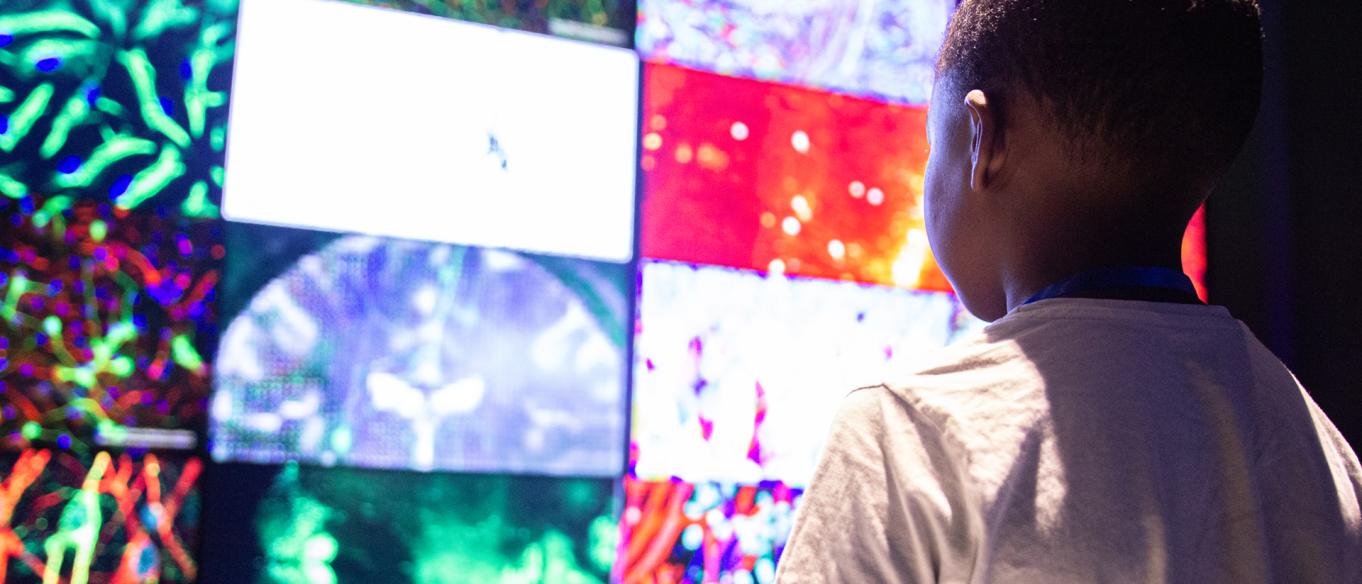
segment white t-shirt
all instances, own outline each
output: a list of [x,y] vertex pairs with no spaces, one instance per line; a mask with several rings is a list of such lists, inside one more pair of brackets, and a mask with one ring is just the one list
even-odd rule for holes
[[1362,472],[1356,454],[1282,363],[1222,307],[1108,300],[1054,299],[1023,306],[950,351],[948,359],[897,385],[858,389],[845,399],[814,477],[804,497],[779,570],[778,582],[1141,583],[1362,583]]

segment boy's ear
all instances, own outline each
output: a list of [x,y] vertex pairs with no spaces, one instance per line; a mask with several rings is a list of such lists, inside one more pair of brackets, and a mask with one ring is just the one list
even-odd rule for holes
[[974,89],[965,96],[964,104],[970,116],[971,138],[971,189],[977,192],[991,185],[1002,168],[1006,153],[1001,135],[1002,129],[997,110],[991,103],[987,95],[982,90]]

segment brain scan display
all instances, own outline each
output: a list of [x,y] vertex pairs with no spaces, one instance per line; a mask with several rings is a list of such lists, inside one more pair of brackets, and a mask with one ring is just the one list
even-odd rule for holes
[[[346,235],[304,254],[256,291],[224,329],[218,357],[210,439],[215,459],[260,462],[296,461],[378,468],[538,473],[601,476],[618,474],[623,465],[628,270],[622,266],[466,247]],[[277,239],[288,239],[287,230],[274,230]]]

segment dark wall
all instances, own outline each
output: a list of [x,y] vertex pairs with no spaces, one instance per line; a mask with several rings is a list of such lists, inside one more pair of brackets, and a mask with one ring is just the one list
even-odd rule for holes
[[1227,306],[1244,321],[1294,370],[1305,386],[1357,449],[1362,443],[1362,295],[1362,3],[1356,0],[1264,0],[1267,74],[1262,115],[1245,152],[1209,204],[1210,284],[1213,301]]

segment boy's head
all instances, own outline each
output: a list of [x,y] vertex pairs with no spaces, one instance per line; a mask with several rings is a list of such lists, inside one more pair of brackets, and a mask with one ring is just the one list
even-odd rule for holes
[[925,187],[928,233],[943,269],[972,313],[992,321],[1030,293],[1077,270],[1116,264],[1176,264],[1181,233],[1187,221],[1239,152],[1257,114],[1262,76],[1261,29],[1257,0],[963,0],[953,19],[941,54],[929,118],[930,159]]

